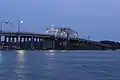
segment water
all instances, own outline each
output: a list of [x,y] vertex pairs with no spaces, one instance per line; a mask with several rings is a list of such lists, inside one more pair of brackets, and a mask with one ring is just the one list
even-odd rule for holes
[[31,51],[21,52],[9,51],[11,52],[5,51],[1,51],[0,54],[0,80],[120,80],[120,52],[118,51],[78,51],[62,51],[64,52],[58,51],[54,52],[42,51]]

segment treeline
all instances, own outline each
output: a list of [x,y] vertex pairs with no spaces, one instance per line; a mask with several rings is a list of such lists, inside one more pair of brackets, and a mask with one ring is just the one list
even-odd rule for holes
[[100,43],[109,45],[117,49],[120,49],[120,43],[119,42],[111,41],[100,41]]

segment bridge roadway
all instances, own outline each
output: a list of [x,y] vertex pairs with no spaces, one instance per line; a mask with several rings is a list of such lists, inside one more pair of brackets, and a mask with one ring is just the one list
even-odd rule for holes
[[52,35],[45,34],[41,34],[26,32],[0,32],[0,49],[3,50],[105,50],[112,49],[112,47],[104,44],[99,43],[99,42],[87,40],[79,38],[71,39],[56,37]]
[[44,34],[40,34],[28,32],[18,32],[20,33],[16,32],[0,32],[0,36],[19,36],[17,35],[24,36],[33,36],[46,37],[54,37],[52,35]]

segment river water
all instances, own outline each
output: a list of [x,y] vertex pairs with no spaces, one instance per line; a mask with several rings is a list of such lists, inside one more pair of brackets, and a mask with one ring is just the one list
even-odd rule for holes
[[0,80],[120,80],[120,51],[0,51]]

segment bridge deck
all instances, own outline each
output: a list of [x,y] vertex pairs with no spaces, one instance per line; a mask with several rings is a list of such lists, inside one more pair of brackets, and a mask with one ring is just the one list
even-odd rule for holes
[[[96,41],[93,41],[80,38],[70,38],[70,40],[73,40],[73,43],[72,43],[65,38],[56,37],[57,39],[55,40],[55,36],[53,35],[45,34],[41,34],[26,32],[18,32],[20,33],[16,32],[0,32],[0,37],[3,36],[5,36],[5,40],[3,41],[1,41],[1,45],[0,45],[3,49],[5,47],[6,50],[8,46],[11,47],[9,46],[15,47],[17,46],[17,47],[21,46],[23,49],[26,45],[26,49],[31,46],[31,49],[33,45],[35,48],[43,49],[41,47],[47,46],[51,48],[49,49],[52,49],[56,47],[59,47],[59,49],[66,49],[66,47],[68,46],[64,45],[68,43],[64,43],[68,41],[70,46],[70,49],[75,49],[75,47],[78,49],[80,49],[80,47],[85,47],[85,48],[88,47],[86,48],[91,49],[92,46],[94,48],[92,48],[93,50],[96,46],[101,47],[112,47],[107,45],[106,45]],[[15,38],[18,38],[18,36],[22,36],[21,37],[20,41],[21,39],[20,43],[18,39],[18,41],[17,44]],[[83,44],[83,46],[79,45],[76,44]],[[83,41],[83,43],[79,43],[82,41]],[[29,42],[29,38],[31,38],[30,40]],[[23,42],[21,42],[22,40],[23,38]],[[27,37],[27,42],[26,40]],[[34,40],[35,38],[35,42]],[[42,38],[42,42],[41,40]],[[90,42],[90,46],[89,44]],[[16,45],[20,45],[18,46]],[[48,39],[50,40],[47,40]],[[85,46],[84,45],[85,43]]]
[[[52,37],[51,38],[55,36],[47,34],[41,34],[28,32],[18,32],[20,33],[16,32],[0,32],[1,37],[2,35],[7,36],[19,36],[17,35],[24,36],[29,36],[42,37],[50,37],[48,38]],[[76,40],[86,41],[92,43],[102,46],[108,46],[108,45],[100,43],[100,42],[88,40],[80,38],[76,38]],[[73,40],[74,40],[74,39],[73,38]]]
[[53,35],[45,34],[39,34],[27,32],[18,32],[20,33],[16,32],[0,32],[1,37],[2,35],[7,36],[19,36],[17,35],[24,36],[32,36],[45,37],[53,37]]

